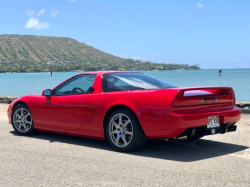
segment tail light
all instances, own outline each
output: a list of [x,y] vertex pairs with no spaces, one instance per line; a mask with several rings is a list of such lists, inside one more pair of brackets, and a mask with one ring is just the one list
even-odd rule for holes
[[173,104],[174,108],[175,107],[191,106],[200,105],[215,104],[226,103],[235,104],[235,97],[234,92],[232,88],[192,88],[190,89],[184,89],[180,90]]

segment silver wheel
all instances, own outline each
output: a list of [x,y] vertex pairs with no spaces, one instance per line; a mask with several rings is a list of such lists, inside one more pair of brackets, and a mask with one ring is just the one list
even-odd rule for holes
[[17,130],[20,132],[24,133],[29,131],[32,126],[32,117],[29,111],[25,108],[18,108],[15,112],[13,116],[13,123]]
[[113,144],[114,144],[118,147],[126,147],[131,141],[133,137],[133,125],[129,117],[123,113],[118,113],[112,117],[109,124],[109,136]]

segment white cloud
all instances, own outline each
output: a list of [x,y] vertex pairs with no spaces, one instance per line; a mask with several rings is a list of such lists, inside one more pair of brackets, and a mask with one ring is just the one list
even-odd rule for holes
[[249,23],[248,28],[250,28],[250,24]]
[[35,12],[29,9],[27,11],[26,9],[26,13],[28,16],[32,16],[36,13]]
[[198,3],[197,6],[199,8],[203,8],[205,6],[201,3]]
[[58,11],[51,11],[50,16],[53,17],[57,16],[58,15]]
[[45,9],[41,9],[37,14],[37,16],[39,16],[45,13]]
[[50,24],[47,22],[40,22],[39,19],[38,19],[31,17],[26,23],[25,28],[33,29],[38,30],[46,29],[50,27]]
[[70,2],[76,2],[78,0],[67,0]]
[[166,54],[166,58],[170,57],[170,55],[168,54]]

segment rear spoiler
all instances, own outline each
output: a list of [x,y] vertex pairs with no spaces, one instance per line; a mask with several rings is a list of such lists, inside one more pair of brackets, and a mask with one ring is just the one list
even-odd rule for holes
[[176,107],[183,106],[191,106],[198,105],[211,104],[228,103],[235,104],[235,95],[233,89],[230,87],[194,87],[190,88],[175,88],[178,89],[178,94],[177,94],[173,103],[172,106]]

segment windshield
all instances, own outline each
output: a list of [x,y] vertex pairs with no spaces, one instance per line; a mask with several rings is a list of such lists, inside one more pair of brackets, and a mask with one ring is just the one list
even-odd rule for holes
[[103,77],[103,91],[105,92],[116,91],[135,90],[142,90],[161,89],[169,88],[173,88],[177,87],[164,81],[150,76],[145,74],[135,73],[112,73],[110,74],[105,74]]

